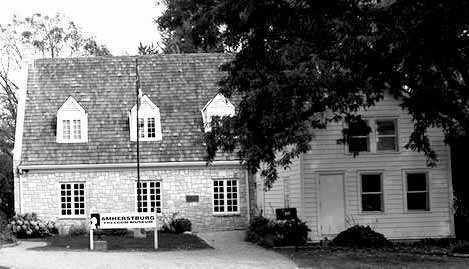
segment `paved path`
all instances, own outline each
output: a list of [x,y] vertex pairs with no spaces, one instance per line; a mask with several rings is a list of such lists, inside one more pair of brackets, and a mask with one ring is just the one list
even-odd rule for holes
[[287,258],[273,251],[266,250],[254,245],[242,241],[243,232],[237,231],[235,232],[226,232],[206,233],[199,235],[215,248],[213,249],[185,251],[135,252],[114,251],[104,252],[78,251],[55,251],[31,250],[31,248],[42,246],[46,243],[38,242],[22,241],[19,246],[0,249],[0,268],[5,267],[27,269],[32,268],[37,269],[48,268],[84,268],[88,269],[95,268],[104,269],[113,268],[199,268],[221,268],[225,269],[234,268],[297,268],[294,264]]

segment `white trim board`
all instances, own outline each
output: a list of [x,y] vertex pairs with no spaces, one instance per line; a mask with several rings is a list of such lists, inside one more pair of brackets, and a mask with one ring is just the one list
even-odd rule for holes
[[[20,165],[19,168],[21,170],[38,170],[61,169],[84,169],[107,168],[134,168],[138,165],[135,163],[111,163],[109,164],[76,164],[54,165]],[[140,163],[140,168],[151,167],[180,167],[203,166],[241,166],[240,162],[237,160],[233,161],[215,161],[207,165],[207,162],[203,161],[199,161],[171,162],[158,162],[144,163]]]

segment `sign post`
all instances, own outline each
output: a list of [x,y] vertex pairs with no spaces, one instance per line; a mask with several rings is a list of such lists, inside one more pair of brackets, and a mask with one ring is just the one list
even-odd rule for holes
[[95,213],[90,215],[90,249],[94,250],[93,231],[96,229],[109,229],[132,228],[154,228],[154,248],[158,250],[158,226],[156,208],[154,213],[107,213],[101,214]]
[[154,235],[154,249],[157,250],[158,248],[158,222],[156,221],[157,219],[157,211],[155,207],[154,209],[155,214],[155,218]]
[[95,230],[91,229],[90,230],[90,237],[89,241],[90,239],[89,245],[90,243],[90,250],[94,250],[94,246],[93,231]]

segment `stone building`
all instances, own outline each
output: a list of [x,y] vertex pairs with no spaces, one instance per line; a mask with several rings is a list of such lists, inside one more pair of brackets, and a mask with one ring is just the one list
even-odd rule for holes
[[[234,154],[219,154],[214,162],[207,166],[205,160],[206,152],[202,135],[210,129],[208,125],[212,116],[227,116],[235,114],[235,107],[231,101],[218,93],[217,83],[223,74],[218,68],[230,57],[222,54],[186,54],[178,55],[138,56],[56,59],[43,59],[35,61],[29,68],[26,101],[20,105],[15,161],[15,209],[17,213],[36,212],[39,217],[56,220],[65,232],[72,224],[86,223],[91,210],[102,213],[137,212],[160,212],[170,214],[175,213],[191,219],[195,231],[237,229],[246,228],[254,199],[253,182]],[[136,64],[138,60],[139,85],[143,95],[137,121],[136,97]],[[137,132],[139,136],[140,168],[141,184],[137,187]],[[137,189],[141,189],[141,205],[137,204]]]

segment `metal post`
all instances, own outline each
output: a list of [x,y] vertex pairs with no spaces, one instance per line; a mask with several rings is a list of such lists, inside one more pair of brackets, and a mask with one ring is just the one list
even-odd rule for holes
[[140,101],[140,81],[138,71],[138,60],[137,58],[135,59],[136,65],[135,63],[136,79],[136,93],[137,99],[136,110],[137,108],[136,115],[136,122],[137,132],[136,130],[137,137],[136,142],[137,140],[137,200],[138,212],[141,212],[141,196],[140,175],[140,169],[139,138],[140,134],[139,129],[139,116],[138,118],[139,113]]
[[94,244],[93,233],[93,229],[90,229],[90,243],[89,241],[90,246],[90,250],[94,250]]
[[158,248],[158,227],[157,210],[155,206],[154,211],[155,217],[155,221],[154,238],[154,249],[157,250]]

